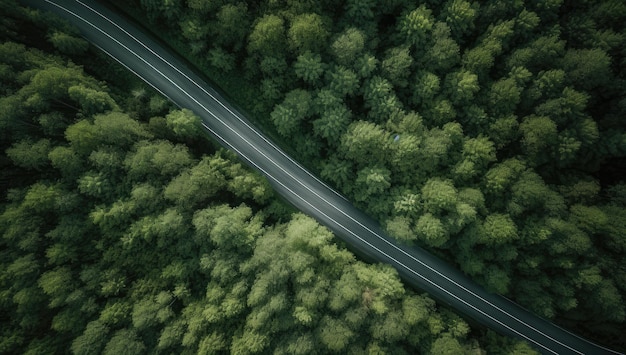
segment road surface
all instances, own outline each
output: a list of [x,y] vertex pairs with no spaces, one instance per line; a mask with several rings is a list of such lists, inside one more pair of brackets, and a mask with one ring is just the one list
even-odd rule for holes
[[191,70],[184,61],[161,46],[159,42],[128,21],[94,0],[20,0],[25,4],[59,14],[77,27],[86,39],[112,57],[179,106],[190,109],[201,118],[207,131],[224,146],[236,152],[240,158],[264,174],[279,194],[296,207],[329,228],[356,253],[367,260],[387,263],[396,268],[404,282],[418,289],[428,292],[432,297],[500,333],[526,340],[543,354],[605,354],[618,353],[589,342],[523,309],[503,297],[489,293],[451,266],[422,249],[398,245],[384,233],[377,223],[354,207],[350,202],[314,176],[288,156],[258,131],[230,104]]

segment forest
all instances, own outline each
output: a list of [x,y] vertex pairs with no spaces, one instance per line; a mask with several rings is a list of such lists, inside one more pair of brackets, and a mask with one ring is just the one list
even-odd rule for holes
[[[401,243],[421,246],[451,263],[492,292],[502,294],[538,314],[599,343],[626,352],[622,331],[626,326],[626,182],[626,81],[626,4],[619,0],[478,1],[332,0],[139,0],[113,2],[163,37],[226,91],[251,117],[296,158],[381,223]],[[71,26],[51,16],[19,7],[15,0],[2,0],[0,28],[0,312],[0,354],[276,353],[281,354],[343,353],[356,354],[535,354],[529,344],[500,336],[434,302],[428,295],[405,287],[392,267],[361,262],[329,231],[281,200],[262,176],[210,140],[191,111],[179,109],[85,42]]]

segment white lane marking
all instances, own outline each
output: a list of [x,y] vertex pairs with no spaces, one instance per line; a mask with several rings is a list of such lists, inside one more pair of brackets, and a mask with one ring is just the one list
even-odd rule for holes
[[[237,135],[254,149],[274,164],[280,169],[311,192],[341,213],[374,235],[394,248],[447,280],[487,304],[513,319],[517,320],[521,324],[555,342],[577,353],[582,354],[576,350],[543,333],[519,319],[511,315],[497,306],[491,304],[488,300],[484,299],[470,290],[459,284],[455,281],[450,279],[436,270],[407,253],[376,233],[333,205],[308,187],[289,173],[259,150],[253,145],[242,137],[238,132],[234,131],[231,127],[227,125],[218,117],[201,104],[194,98],[168,77],[145,60],[136,53],[90,22],[73,12],[59,5],[48,0],[45,1],[62,9],[87,23],[107,36],[148,65],[190,98],[206,111]],[[340,224],[330,217],[326,215],[313,206],[300,196],[295,193],[291,190],[285,187],[288,190],[295,196],[299,198],[316,210],[353,235],[374,249],[379,250],[380,252],[404,267],[411,272],[419,276],[443,291],[451,295],[463,303],[467,303],[424,277],[375,247],[368,242],[357,236],[347,228]],[[260,170],[280,184],[284,186],[283,184],[264,170],[251,160],[241,153],[226,141],[223,141],[230,146],[252,164],[256,166]],[[517,333],[521,336],[543,347],[544,346],[518,332],[483,312],[473,306],[468,304],[471,307],[484,314],[490,318]],[[576,336],[579,338],[587,342],[587,340]],[[139,75],[144,81],[149,82]],[[203,124],[206,128],[210,130],[204,123]],[[219,137],[216,133],[211,130],[215,135]],[[592,345],[597,346],[596,344],[590,343]],[[612,350],[607,349],[606,350],[613,352]],[[222,105],[224,107],[230,112],[232,112]],[[149,84],[154,87],[150,82]],[[133,71],[136,75],[138,74]],[[161,58],[165,62],[167,62]]]
[[166,60],[130,33],[101,13],[79,0],[74,0],[100,16],[116,27],[134,40],[184,77],[195,85],[203,92],[210,97],[253,132],[278,152],[312,178],[342,199],[347,201],[349,200],[310,172],[293,159],[254,128],[249,125],[244,119],[234,112],[200,85],[175,66]]

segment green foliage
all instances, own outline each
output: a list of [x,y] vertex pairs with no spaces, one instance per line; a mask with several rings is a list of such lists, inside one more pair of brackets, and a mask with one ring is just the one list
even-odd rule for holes
[[226,186],[224,173],[227,163],[223,158],[216,156],[212,158],[208,157],[203,158],[198,164],[189,169],[184,170],[167,185],[164,190],[164,195],[166,199],[170,200],[182,205],[197,206],[204,202],[208,202],[209,199],[214,196]]
[[102,351],[106,343],[109,331],[108,327],[99,320],[95,320],[88,324],[83,334],[73,340],[71,348],[72,353],[78,355],[84,355],[91,354]]
[[445,21],[450,27],[454,35],[454,39],[460,40],[474,28],[474,20],[476,17],[478,8],[477,4],[463,0],[449,0],[444,10],[445,17]]
[[294,52],[299,54],[303,54],[307,52],[319,52],[325,43],[329,33],[325,25],[323,18],[317,14],[313,13],[297,15],[291,22],[287,35],[289,48]]
[[493,214],[486,217],[483,226],[484,230],[478,241],[488,245],[500,245],[509,243],[518,236],[516,227],[510,216],[501,214]]
[[441,247],[448,241],[449,237],[448,233],[440,219],[427,212],[419,217],[415,226],[415,231],[420,239],[430,247]]
[[357,201],[365,201],[374,196],[383,194],[391,186],[390,179],[390,171],[383,168],[369,167],[359,171],[357,174],[357,178],[355,184],[355,192]]
[[33,142],[28,140],[24,140],[16,143],[10,148],[6,150],[7,156],[12,160],[14,164],[23,168],[42,171],[49,164],[48,155],[51,143],[49,139],[42,139],[37,142]]
[[610,75],[610,67],[611,59],[602,49],[591,49],[589,50],[570,50],[566,52],[562,60],[562,65],[564,69],[568,74],[569,82],[578,86],[586,90],[590,90],[607,83]]
[[408,85],[408,81],[407,80],[410,74],[410,68],[413,62],[412,58],[410,55],[408,47],[397,47],[389,50],[381,63],[381,72],[390,82],[399,87],[404,87]]
[[69,97],[79,103],[79,104],[86,115],[92,115],[98,113],[102,113],[111,110],[119,110],[119,108],[112,98],[105,92],[92,89],[79,84],[78,86],[73,86],[68,89],[68,93]]
[[307,83],[312,85],[316,84],[321,77],[324,71],[324,65],[321,60],[321,56],[310,52],[306,53],[298,56],[297,60],[294,64],[294,69],[297,76]]
[[179,173],[183,169],[191,166],[193,161],[187,147],[182,145],[175,145],[167,141],[157,141],[153,142],[145,141],[140,141],[135,144],[135,150],[128,153],[123,163],[127,170],[129,177],[141,181],[147,177],[154,178],[162,177],[168,179]]
[[[217,14],[217,22],[214,30],[215,32],[213,38],[217,44],[224,46],[233,48],[236,51],[240,50],[244,45],[247,34],[247,28],[249,28],[250,22],[250,18],[248,14],[248,8],[246,4],[239,2],[240,3],[233,4],[227,3],[222,6]],[[212,3],[210,0],[205,3]],[[218,4],[221,2],[213,2]]]
[[549,158],[545,154],[549,149],[551,144],[556,141],[558,135],[557,126],[550,118],[543,116],[535,116],[534,115],[525,118],[520,125],[520,130],[523,136],[522,143],[526,153],[529,157],[531,162],[539,165]]
[[282,104],[276,106],[271,115],[272,120],[276,126],[278,132],[284,136],[289,136],[295,133],[302,121],[309,116],[311,109],[310,109],[312,97],[310,93],[301,89],[297,89],[288,93],[282,103]]
[[181,139],[190,139],[197,138],[202,132],[201,119],[188,109],[183,109],[171,112],[165,117],[167,127],[172,130],[177,137]]
[[362,166],[366,166],[384,161],[385,153],[389,144],[389,140],[386,133],[382,129],[376,125],[368,122],[359,121],[352,124],[348,127],[348,131],[343,135],[341,143],[340,150],[344,154],[347,159],[355,161]]
[[103,354],[109,355],[118,354],[141,354],[145,352],[146,346],[139,340],[135,331],[127,329],[121,329],[114,333],[113,337],[109,340],[104,349]]
[[422,60],[426,65],[428,69],[441,73],[446,73],[460,63],[460,47],[451,37],[451,31],[449,26],[438,21],[433,31],[433,44],[426,52]]
[[224,205],[219,207],[197,211],[194,215],[193,223],[196,228],[199,238],[209,237],[213,243],[222,248],[232,248],[237,249],[250,248],[254,240],[262,230],[259,219],[251,221],[252,215],[252,210],[244,205],[234,209]]
[[358,77],[356,73],[350,69],[346,68],[342,66],[337,66],[333,70],[329,72],[328,76],[330,84],[330,89],[334,91],[338,95],[341,97],[348,95],[354,95],[359,86],[359,81]]
[[[540,314],[583,327],[601,343],[611,344],[624,325],[624,273],[620,264],[626,249],[621,175],[626,136],[620,121],[624,107],[623,42],[626,10],[619,1],[482,2],[459,0],[413,4],[407,1],[271,1],[258,3],[204,0],[174,1],[141,0],[138,14],[152,19],[153,31],[176,39],[175,46],[190,59],[219,71],[210,75],[254,113],[253,117],[282,135],[300,160],[371,214],[397,239],[435,250],[493,292],[502,293]],[[206,353],[225,352],[460,353],[486,351],[490,353],[532,353],[527,345],[488,335],[476,342],[464,321],[436,308],[433,300],[404,291],[392,270],[358,263],[353,255],[332,243],[332,235],[309,219],[295,214],[274,197],[269,182],[223,153],[215,154],[201,144],[202,131],[197,118],[186,110],[169,111],[165,99],[141,89],[132,94],[87,76],[102,59],[83,55],[89,46],[64,24],[21,10],[11,1],[0,4],[5,18],[0,24],[0,120],[5,204],[1,207],[0,312],[8,315],[0,339],[0,353],[49,351]],[[10,42],[28,37],[31,43],[76,56],[70,61]],[[29,16],[40,25],[24,27]],[[152,117],[149,125],[135,121]]]
[[418,71],[416,75],[416,87],[413,93],[412,99],[412,103],[417,105],[421,104],[425,105],[429,104],[432,98],[434,98],[440,89],[441,85],[441,81],[439,77],[433,73],[425,71]]
[[75,37],[66,33],[56,31],[49,36],[49,40],[53,46],[62,52],[71,55],[77,55],[84,54],[87,50],[89,46],[88,42],[80,38]]
[[214,48],[209,51],[209,60],[210,64],[217,68],[226,72],[231,72],[235,67],[235,57],[231,54],[227,52],[220,48]]
[[[337,61],[340,65],[347,66],[351,65],[357,57],[361,54],[365,47],[365,41],[366,39],[364,33],[360,30],[354,27],[350,27],[340,34],[334,41],[331,46],[331,49]],[[362,8],[362,5],[358,6]]]
[[406,242],[410,242],[415,239],[415,235],[412,228],[410,219],[406,217],[397,216],[392,219],[388,220],[386,224],[386,228],[387,232],[395,238],[401,241]]
[[[453,102],[458,105],[463,104],[470,104],[474,98],[475,95],[480,89],[478,81],[478,76],[467,71],[463,71],[449,74],[446,78],[446,85],[451,97],[453,98]],[[426,77],[427,82],[424,84],[431,85],[428,81],[434,81],[436,77]]]
[[451,181],[447,180],[443,180],[436,178],[430,178],[424,185],[421,191],[421,195],[424,202],[424,210],[433,213],[438,213],[445,210],[452,210],[454,207],[457,200],[457,191]]
[[425,44],[430,33],[434,25],[434,20],[431,10],[422,5],[418,8],[404,14],[400,20],[399,25],[399,30],[405,42],[419,48]]
[[280,53],[286,49],[286,37],[284,20],[278,16],[274,15],[266,15],[258,20],[254,26],[252,31],[249,35],[248,51],[253,52],[257,52],[263,55],[270,55],[273,53]]
[[321,117],[313,122],[313,128],[315,133],[326,140],[331,144],[336,145],[340,137],[345,131],[350,123],[351,113],[345,106],[338,106],[331,109],[325,110]]
[[444,334],[435,340],[431,346],[430,351],[431,354],[443,354],[450,355],[462,353],[465,351],[457,339],[448,334]]
[[150,137],[150,133],[141,125],[127,114],[120,112],[109,112],[111,113],[96,115],[94,118],[93,123],[88,120],[82,120],[68,127],[65,133],[65,137],[70,143],[73,149],[79,154],[86,155],[99,148],[108,145],[115,145],[122,149],[130,147],[137,139]]

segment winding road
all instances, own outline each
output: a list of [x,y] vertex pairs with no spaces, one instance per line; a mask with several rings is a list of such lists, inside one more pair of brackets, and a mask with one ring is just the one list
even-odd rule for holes
[[93,0],[19,0],[25,5],[54,12],[75,25],[86,39],[116,60],[179,106],[190,109],[201,118],[207,131],[224,146],[236,152],[240,158],[264,174],[279,193],[292,204],[330,229],[365,260],[387,263],[396,268],[405,283],[429,293],[432,297],[500,333],[526,340],[539,351],[546,354],[614,354],[618,353],[585,340],[529,312],[503,297],[487,292],[454,268],[422,249],[399,245],[384,233],[377,223],[354,207],[350,202],[321,181],[288,156],[260,132],[216,91],[190,69],[187,64],[149,35],[107,7]]

